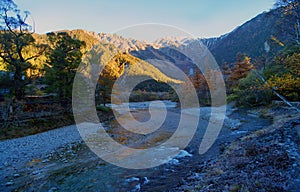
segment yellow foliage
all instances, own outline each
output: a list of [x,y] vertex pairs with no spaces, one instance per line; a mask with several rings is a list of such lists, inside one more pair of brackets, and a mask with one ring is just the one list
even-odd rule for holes
[[274,36],[272,34],[271,39],[279,45],[283,47],[284,46],[286,45],[280,41]]

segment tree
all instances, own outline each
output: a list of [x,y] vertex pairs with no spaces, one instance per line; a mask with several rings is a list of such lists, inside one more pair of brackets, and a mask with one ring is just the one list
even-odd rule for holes
[[[100,75],[98,82],[97,90],[96,90],[99,97],[96,99],[101,101],[102,104],[106,105],[106,103],[111,101],[112,89],[116,80],[122,76],[125,71],[125,67],[133,64],[139,60],[126,53],[117,53],[104,67],[104,68]],[[113,94],[117,94],[119,93],[115,93]]]
[[[181,107],[193,107],[199,103],[195,103],[195,99],[193,93],[197,91],[193,83],[193,79],[189,78],[188,77],[180,86],[180,94],[179,92],[180,103]],[[198,98],[197,99],[198,101]]]
[[[26,23],[29,15],[28,11],[21,12],[18,8],[16,4],[11,0],[1,0],[0,5],[0,60],[1,58],[0,64],[2,67],[13,75],[12,79],[12,83],[11,90],[16,99],[21,100],[24,96],[24,90],[26,85],[30,83],[30,79],[26,77],[26,71],[32,67],[32,61],[41,55],[45,51],[45,46],[37,46],[33,37],[32,27]],[[29,49],[33,48],[37,51],[29,53]]]
[[281,54],[276,57],[273,66],[277,66],[277,68],[281,70],[276,72],[276,71],[272,74],[268,74],[269,77],[268,80],[269,87],[275,90],[280,94],[281,94],[286,97],[290,100],[299,101],[300,99],[300,50],[299,46],[294,46],[287,49]]
[[267,104],[276,96],[281,99],[284,103],[299,112],[300,110],[291,103],[290,103],[288,99],[299,100],[300,90],[299,66],[300,60],[300,51],[299,46],[296,45],[288,48],[275,58],[274,59],[272,64],[268,66],[269,67],[263,70],[264,74],[262,74],[258,71],[252,69],[246,78],[241,79],[238,81],[238,85],[233,87],[233,92],[230,96],[232,100],[236,100],[238,104],[251,106],[259,104]]
[[204,83],[205,83],[205,79],[203,75],[203,74],[200,73],[199,70],[195,70],[195,71],[192,78],[191,78],[195,88],[197,89],[195,90],[199,90]]
[[224,77],[224,79],[227,79],[228,77],[232,72],[232,70],[227,62],[225,62],[224,64],[223,62],[222,69],[222,73]]
[[230,87],[230,89],[232,89],[238,85],[238,81],[241,79],[245,78],[254,67],[251,61],[250,57],[247,56],[242,54],[238,54],[236,63],[235,64],[231,74],[230,74],[228,78],[228,82],[227,82]]
[[64,107],[71,102],[72,90],[72,86],[76,71],[81,61],[83,53],[82,53],[81,49],[83,49],[85,45],[82,41],[75,39],[71,37],[65,32],[59,32],[57,33],[48,33],[47,35],[49,42],[51,48],[48,54],[48,57],[46,71],[46,76],[45,74],[46,81],[49,86],[48,88],[48,92],[55,93],[57,94],[57,97],[61,104]]
[[[220,79],[219,71],[215,69],[208,65],[206,65],[204,73],[200,72],[198,71],[200,70],[195,70],[193,76],[188,79],[188,81],[191,81],[197,93],[199,101],[201,105],[210,105],[211,103],[211,94],[216,92],[217,90],[218,92],[218,85],[220,81],[219,77]],[[188,86],[187,85],[187,82],[185,82],[184,86]],[[187,87],[186,90],[191,90],[189,89],[191,88]]]
[[237,86],[233,88],[232,92],[234,93],[229,96],[229,100],[234,100],[238,106],[250,107],[269,104],[271,102],[272,98],[272,92],[269,88],[265,86],[265,83],[260,79],[256,77],[258,76],[254,73],[257,71],[252,71],[246,77],[239,80]]

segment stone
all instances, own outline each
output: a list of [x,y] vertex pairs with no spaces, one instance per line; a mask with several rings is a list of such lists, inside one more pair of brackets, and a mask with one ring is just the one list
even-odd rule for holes
[[15,178],[20,177],[20,174],[14,174],[14,176]]
[[37,171],[35,171],[31,173],[33,174],[31,175],[37,175],[41,172]]
[[47,191],[50,192],[55,192],[59,190],[55,187],[52,187],[52,188]]
[[49,159],[45,159],[41,162],[44,163],[49,162]]
[[14,185],[14,182],[12,181],[10,181],[6,183],[5,186],[10,186]]

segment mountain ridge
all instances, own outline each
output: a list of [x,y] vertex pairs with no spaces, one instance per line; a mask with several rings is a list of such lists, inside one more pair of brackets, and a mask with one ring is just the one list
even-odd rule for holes
[[[265,44],[266,42],[271,45],[274,52],[280,51],[282,47],[275,45],[272,39],[274,36],[285,44],[290,42],[292,37],[288,36],[284,32],[278,33],[277,29],[281,18],[289,18],[282,13],[282,8],[278,8],[260,14],[241,25],[237,27],[232,31],[219,37],[205,38],[173,37],[158,38],[157,40],[151,43],[146,41],[142,41],[131,38],[126,38],[116,34],[102,33],[103,32],[98,33],[84,30],[63,30],[70,34],[71,36],[87,42],[89,48],[95,44],[100,42],[112,44],[123,52],[129,53],[138,58],[147,61],[157,68],[164,71],[169,71],[173,70],[177,67],[181,70],[186,72],[195,67],[195,63],[185,54],[178,49],[180,47],[188,47],[192,50],[195,43],[199,43],[202,47],[207,47],[210,51],[219,65],[221,66],[225,63],[231,64],[235,62],[238,53],[243,53],[255,59],[265,54]],[[174,78],[177,72],[173,73],[169,72],[168,75]]]

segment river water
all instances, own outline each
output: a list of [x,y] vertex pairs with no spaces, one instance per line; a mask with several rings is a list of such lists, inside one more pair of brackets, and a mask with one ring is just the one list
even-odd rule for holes
[[[176,187],[184,184],[184,178],[188,175],[194,175],[196,180],[201,178],[201,171],[199,167],[220,155],[221,147],[249,133],[262,128],[272,123],[267,119],[262,119],[256,116],[250,115],[240,110],[236,111],[229,107],[226,109],[228,110],[225,122],[219,135],[213,146],[203,155],[199,155],[199,147],[208,124],[209,114],[210,109],[205,107],[204,112],[206,113],[205,118],[200,118],[198,124],[197,129],[188,146],[184,148],[173,146],[176,150],[177,155],[170,154],[170,158],[160,159],[153,156],[159,156],[168,150],[164,144],[174,133],[178,127],[181,116],[180,110],[175,108],[175,104],[171,102],[166,102],[167,110],[166,116],[164,121],[160,128],[146,136],[144,135],[131,134],[122,128],[121,123],[113,121],[106,125],[106,130],[113,137],[115,137],[115,141],[122,141],[125,146],[140,149],[148,147],[156,148],[159,153],[157,154],[152,153],[139,159],[140,156],[131,156],[131,163],[137,165],[137,167],[141,164],[153,161],[160,161],[164,160],[163,164],[152,168],[144,169],[132,169],[122,168],[104,161],[99,158],[88,149],[79,156],[79,159],[70,165],[49,173],[46,180],[38,189],[42,191],[47,191],[50,189],[61,191],[164,191],[172,191]],[[137,120],[143,123],[151,119],[149,110],[145,109],[149,107],[150,103],[146,102],[142,103],[131,104],[132,116]],[[159,109],[159,104],[155,109]],[[138,141],[138,145],[134,144]],[[124,139],[120,138],[127,137]]]

